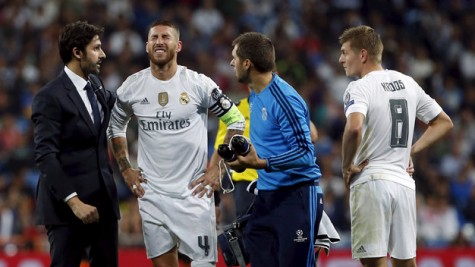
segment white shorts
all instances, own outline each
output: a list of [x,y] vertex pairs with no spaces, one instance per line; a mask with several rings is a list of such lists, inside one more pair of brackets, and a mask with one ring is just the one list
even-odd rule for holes
[[216,221],[214,197],[209,198],[205,196],[201,198],[191,195],[183,199],[166,196],[153,191],[148,185],[142,183],[145,193],[143,197],[138,199],[139,209],[142,221],[144,241],[146,248],[147,258],[151,259],[170,251],[173,247],[178,246],[179,252],[189,257],[196,264],[200,262],[217,262],[217,244]]
[[[410,259],[416,257],[416,202],[414,190],[398,183],[382,179],[373,179],[369,181],[355,186],[350,189],[351,232],[352,256],[355,259],[382,257],[386,257],[388,253],[392,258],[399,259]],[[378,177],[384,177],[379,174]]]

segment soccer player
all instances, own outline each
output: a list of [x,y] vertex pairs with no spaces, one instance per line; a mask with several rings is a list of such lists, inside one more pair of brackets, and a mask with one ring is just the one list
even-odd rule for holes
[[[386,266],[386,255],[390,254],[393,266],[416,266],[416,212],[415,183],[411,175],[413,171],[411,157],[437,141],[453,127],[452,121],[437,103],[410,77],[396,71],[382,69],[382,58],[383,46],[380,36],[374,29],[363,25],[345,30],[339,38],[341,49],[339,61],[348,76],[355,76],[360,79],[350,83],[344,94],[344,109],[347,119],[343,136],[342,167],[343,178],[350,191],[352,258],[359,259],[364,266]],[[416,118],[429,125],[422,136],[413,144],[413,135]]]
[[[191,266],[214,266],[217,258],[216,222],[213,189],[219,189],[218,166],[214,164],[207,169],[207,135],[208,109],[217,115],[227,126],[228,130],[224,142],[229,142],[230,137],[235,134],[242,134],[245,124],[244,118],[232,101],[226,97],[210,78],[177,64],[177,55],[182,49],[179,30],[175,23],[164,21],[158,21],[153,23],[149,29],[146,47],[151,66],[129,76],[117,91],[117,101],[114,107],[108,132],[113,152],[125,181],[132,192],[138,199],[147,254],[154,266],[178,266],[178,251],[191,259]],[[132,167],[128,158],[126,135],[126,128],[132,114],[136,116],[138,121],[138,170]]]
[[323,208],[322,191],[317,182],[321,175],[319,167],[315,161],[314,147],[311,140],[309,113],[305,102],[295,89],[272,71],[275,65],[275,53],[273,43],[268,37],[256,32],[250,32],[239,35],[232,43],[233,47],[231,64],[234,68],[238,81],[247,84],[251,89],[250,100],[250,137],[252,145],[249,153],[245,156],[238,156],[237,160],[228,163],[232,169],[249,168],[257,169],[258,175],[257,188],[259,192],[256,197],[251,215],[245,229],[245,244],[250,256],[250,262],[252,267],[277,266],[284,267],[315,266],[314,239],[320,221]]

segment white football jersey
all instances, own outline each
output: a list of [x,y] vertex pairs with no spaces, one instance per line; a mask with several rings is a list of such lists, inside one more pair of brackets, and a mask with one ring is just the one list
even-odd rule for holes
[[183,66],[178,66],[176,74],[169,81],[161,81],[152,75],[150,67],[129,76],[117,90],[117,101],[112,111],[108,133],[109,138],[120,136],[125,137],[127,125],[132,115],[137,116],[138,128],[138,167],[142,169],[149,186],[153,190],[166,195],[182,198],[193,192],[187,188],[190,182],[204,174],[207,164],[208,145],[207,140],[208,108],[216,102],[211,95],[215,88],[221,92],[215,82],[208,77],[188,69]]
[[409,162],[416,117],[425,123],[427,123],[438,115],[443,110],[412,78],[399,72],[391,70],[372,71],[362,78],[349,84],[344,95],[344,105],[346,118],[351,113],[357,112],[362,113],[365,117],[362,133],[362,139],[353,163],[357,165],[366,160],[370,161],[360,174],[356,176],[352,186],[366,181],[369,175],[382,174],[394,181],[415,189],[415,183],[406,171]]

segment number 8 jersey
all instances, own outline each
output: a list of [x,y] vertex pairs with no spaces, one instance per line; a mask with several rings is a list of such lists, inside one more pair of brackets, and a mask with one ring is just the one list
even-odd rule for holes
[[413,78],[393,70],[382,70],[371,72],[362,78],[349,84],[344,95],[344,108],[346,117],[355,112],[362,113],[365,117],[362,132],[362,139],[353,163],[357,165],[365,160],[369,161],[368,165],[356,176],[352,186],[365,182],[371,175],[384,174],[385,179],[389,179],[414,189],[416,184],[406,171],[409,161],[414,131],[416,117],[427,124],[439,114],[442,110],[438,103],[427,94],[417,83]]

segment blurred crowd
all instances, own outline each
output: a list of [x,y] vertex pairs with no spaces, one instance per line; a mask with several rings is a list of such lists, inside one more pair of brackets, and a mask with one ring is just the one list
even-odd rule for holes
[[[341,139],[345,120],[342,97],[347,84],[351,81],[338,63],[339,49],[338,36],[349,26],[368,24],[381,34],[385,47],[382,64],[385,68],[398,70],[414,77],[429,94],[439,102],[455,123],[455,128],[444,140],[414,159],[418,201],[419,247],[475,247],[475,34],[475,2],[470,0],[387,0],[162,0],[0,0],[0,248],[8,254],[21,250],[48,251],[48,244],[43,229],[35,226],[33,218],[34,197],[38,175],[33,156],[32,125],[30,119],[32,98],[41,87],[59,73],[64,67],[59,57],[57,43],[60,30],[67,23],[82,19],[105,28],[105,33],[101,40],[107,56],[100,75],[107,90],[116,90],[127,76],[148,66],[145,43],[149,23],[156,19],[171,19],[180,25],[183,49],[179,54],[178,63],[207,75],[216,81],[223,91],[235,101],[247,95],[247,89],[236,82],[233,70],[229,65],[231,58],[231,42],[238,34],[247,31],[259,31],[271,37],[276,47],[277,71],[296,88],[308,103],[312,120],[318,128],[319,138],[315,146],[323,175],[321,183],[325,193],[325,209],[342,236],[341,247],[349,247],[349,219],[348,194],[341,177]],[[122,247],[142,247],[143,243],[137,205],[116,169],[115,173],[121,202],[120,241]],[[209,143],[211,152],[217,125],[216,118],[210,120]],[[135,140],[136,130],[133,123],[129,126],[131,140]],[[135,157],[136,142],[130,140],[131,156]],[[415,138],[419,136],[425,126],[417,123]]]

